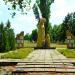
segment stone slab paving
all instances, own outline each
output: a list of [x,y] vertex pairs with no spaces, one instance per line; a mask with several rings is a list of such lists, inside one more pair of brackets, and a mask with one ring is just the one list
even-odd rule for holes
[[28,61],[33,61],[31,62],[35,61],[33,62],[38,61],[36,62],[40,61],[45,62],[53,61],[55,59],[61,61],[63,59],[68,59],[66,57],[61,54],[57,51],[52,49],[43,49],[41,50],[39,49],[34,51],[30,54],[29,55],[25,60]]

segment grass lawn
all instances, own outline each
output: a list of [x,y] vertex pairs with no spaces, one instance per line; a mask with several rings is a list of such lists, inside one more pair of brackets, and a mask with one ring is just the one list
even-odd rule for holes
[[62,49],[57,49],[59,52],[68,58],[75,58],[75,50],[73,49],[74,50],[70,49],[64,49],[60,48]]
[[22,49],[17,49],[13,51],[6,52],[5,54],[1,55],[1,58],[4,59],[10,58],[13,59],[18,59],[27,58],[25,57],[35,49],[31,48],[20,48]]
[[24,43],[24,47],[28,47],[26,48],[32,47],[36,47],[36,43],[34,42],[25,41]]

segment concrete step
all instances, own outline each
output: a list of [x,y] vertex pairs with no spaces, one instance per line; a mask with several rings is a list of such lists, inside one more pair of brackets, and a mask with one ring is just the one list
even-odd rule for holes
[[20,64],[15,67],[17,68],[65,68],[63,67],[70,68],[75,68],[75,66],[71,65],[58,64],[51,64],[53,65],[49,64],[51,65],[47,64],[42,65],[44,64],[37,65],[33,65],[29,64],[30,65],[22,64],[24,65]]
[[20,71],[27,72],[69,72],[70,73],[71,72],[75,72],[75,66],[72,65],[74,64],[71,64],[67,63],[69,64],[65,63],[18,63],[16,67],[15,65],[15,71],[19,71],[22,72]]
[[75,73],[75,69],[62,68],[19,68],[15,69],[15,72],[57,72],[60,73],[58,72],[69,73]]
[[14,67],[19,68],[64,68],[75,69],[75,66],[69,65],[61,65],[57,64],[59,65],[19,65]]
[[[27,73],[22,73],[22,75],[75,75],[75,73],[62,73],[50,72],[29,72]],[[18,73],[13,73],[13,75],[18,75]],[[21,74],[20,72],[19,74]]]
[[50,63],[40,63],[36,62],[38,63],[32,62],[34,63],[19,63],[16,65],[74,65],[71,63],[61,63],[63,62],[59,63],[52,63],[54,62]]
[[54,59],[54,57],[52,61],[27,61],[24,59],[0,59],[0,63],[34,63],[32,62],[39,63],[53,63],[51,62],[56,63],[62,63],[60,62],[65,63],[75,63],[75,59]]

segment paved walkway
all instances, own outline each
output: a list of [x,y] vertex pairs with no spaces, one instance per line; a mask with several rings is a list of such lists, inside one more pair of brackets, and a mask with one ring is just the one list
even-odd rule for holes
[[55,60],[55,59],[61,61],[63,59],[68,59],[66,57],[61,54],[56,50],[50,49],[43,49],[41,50],[39,49],[34,51],[30,54],[29,55],[25,60],[27,61],[38,62],[47,62]]
[[[30,53],[26,59],[23,59],[23,61],[21,59],[20,62],[18,62],[16,66],[7,66],[2,69],[6,70],[6,72],[10,71],[8,72],[12,71],[13,75],[18,75],[18,71],[20,73],[22,73],[22,75],[75,75],[75,66],[71,63],[69,63],[66,57],[61,54],[56,50],[52,49],[40,49],[42,50],[38,49],[39,50],[35,50],[31,53]],[[24,61],[28,61],[26,62],[22,62]],[[68,63],[65,63],[66,62]]]

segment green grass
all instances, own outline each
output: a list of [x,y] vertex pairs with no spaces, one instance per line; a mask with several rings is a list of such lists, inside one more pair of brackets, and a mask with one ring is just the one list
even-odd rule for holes
[[36,47],[36,43],[27,41],[24,42],[24,47],[28,47],[26,48],[31,47]]
[[26,58],[28,54],[32,52],[34,49],[32,48],[22,48],[20,49],[19,49],[12,51],[6,53],[1,56],[2,59],[9,59],[7,58],[16,59],[21,59]]
[[59,52],[68,58],[75,58],[75,50],[69,49],[57,49]]

